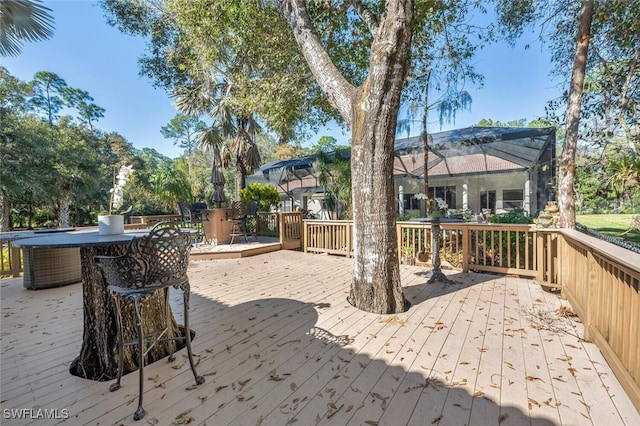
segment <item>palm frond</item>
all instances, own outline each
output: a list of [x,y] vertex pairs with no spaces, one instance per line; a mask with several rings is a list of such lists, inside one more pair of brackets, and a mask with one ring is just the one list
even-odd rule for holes
[[259,152],[257,147],[252,141],[245,153],[244,159],[244,163],[248,173],[252,173],[259,169],[261,164],[261,160]]
[[18,56],[22,50],[23,41],[29,42],[46,40],[53,36],[54,32],[53,17],[50,15],[51,9],[39,4],[41,0],[0,0],[0,56]]
[[199,148],[206,152],[210,150],[221,146],[224,142],[222,135],[219,128],[212,126],[197,134],[196,137],[196,142]]

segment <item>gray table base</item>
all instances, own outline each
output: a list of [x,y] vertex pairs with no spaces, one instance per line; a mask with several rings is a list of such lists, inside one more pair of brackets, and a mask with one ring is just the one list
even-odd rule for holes
[[442,271],[440,267],[441,263],[439,248],[439,241],[441,229],[439,220],[431,220],[432,228],[431,242],[432,248],[432,270],[424,275],[429,278],[426,284],[431,284],[437,281],[439,281],[447,285],[454,284]]

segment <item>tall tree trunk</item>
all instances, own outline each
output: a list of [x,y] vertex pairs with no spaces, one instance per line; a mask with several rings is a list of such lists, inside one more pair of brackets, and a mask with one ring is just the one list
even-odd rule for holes
[[427,127],[428,111],[429,107],[428,100],[430,77],[432,68],[430,63],[427,67],[425,83],[424,100],[422,119],[422,128],[421,135],[423,146],[424,176],[423,174],[424,193],[428,198],[426,201],[425,210],[425,214],[428,214],[429,206],[429,188],[428,165],[429,158],[428,147],[428,132]]
[[59,224],[60,228],[68,228],[70,225],[70,195],[67,190],[64,190],[62,197],[60,201]]
[[590,30],[594,9],[594,0],[583,0],[580,15],[576,51],[574,57],[574,63],[569,95],[566,118],[566,132],[561,155],[559,161],[558,194],[558,204],[560,212],[559,225],[564,228],[575,228],[575,203],[573,191],[575,175],[575,163],[583,89],[590,35]]
[[354,271],[348,300],[353,306],[366,311],[383,314],[405,311],[405,302],[401,287],[396,237],[396,206],[394,197],[393,168],[395,132],[401,92],[409,64],[414,1],[386,1],[378,23],[370,18],[367,23],[373,36],[370,57],[370,72],[363,86],[356,89],[341,74],[322,45],[307,11],[305,0],[285,0],[276,4],[287,19],[302,53],[319,85],[332,105],[337,109],[350,127],[352,134],[352,154],[351,158],[353,215]]
[[2,216],[0,222],[0,232],[6,232],[11,230],[10,207],[10,205],[8,197],[2,197]]
[[387,19],[382,20],[371,48],[370,63],[370,73],[366,82],[356,93],[353,104],[351,129],[352,135],[352,189],[354,232],[354,268],[349,302],[360,309],[381,314],[403,312],[406,308],[400,280],[396,233],[396,209],[393,173],[394,145],[401,92],[409,62],[411,31],[412,7],[400,3],[388,2],[386,7]]
[[365,86],[359,91],[356,103],[370,101],[378,108],[368,110],[355,108],[354,119],[352,126],[352,145],[351,168],[352,174],[354,267],[350,293],[348,301],[357,308],[370,312],[385,314],[404,311],[404,300],[400,282],[396,232],[396,216],[393,174],[393,155],[395,135],[395,121],[391,116],[397,115],[397,110],[386,102],[383,92],[375,100]]

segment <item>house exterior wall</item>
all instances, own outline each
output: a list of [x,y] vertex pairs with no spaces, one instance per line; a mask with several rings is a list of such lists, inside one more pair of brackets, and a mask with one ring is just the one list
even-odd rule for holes
[[[449,208],[462,209],[468,209],[475,213],[479,213],[483,207],[481,205],[481,192],[486,191],[495,191],[495,202],[494,211],[513,209],[507,205],[504,196],[506,190],[522,190],[522,208],[530,215],[535,214],[538,209],[537,203],[536,182],[532,180],[528,171],[517,172],[444,178],[434,177],[429,179],[430,188],[439,187],[455,187],[455,205],[449,205]],[[400,196],[400,186],[402,186],[402,192],[405,197],[424,192],[422,179],[411,177],[395,177],[395,196],[398,200]],[[404,216],[422,216],[426,215],[424,202],[420,202],[420,209],[404,208]]]
[[[429,156],[428,170],[430,187],[436,189],[436,197],[445,198],[450,208],[469,210],[476,214],[489,206],[493,212],[521,208],[531,216],[536,215],[552,197],[555,180],[555,128],[494,128],[472,127],[433,134],[429,150],[437,154]],[[281,194],[281,211],[291,211],[300,207],[324,219],[329,219],[322,196],[323,189],[319,186],[316,176],[316,159],[313,155],[289,160],[276,161],[266,165],[254,175],[247,177],[247,182],[272,183]],[[424,192],[422,177],[425,169],[422,140],[417,136],[396,141],[393,170],[397,211],[404,216],[422,216],[426,214],[424,201],[413,199],[411,195]],[[349,155],[341,155],[344,160]]]

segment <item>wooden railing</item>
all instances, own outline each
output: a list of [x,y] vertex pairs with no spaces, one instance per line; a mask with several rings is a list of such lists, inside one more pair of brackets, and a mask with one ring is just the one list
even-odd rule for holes
[[574,311],[584,323],[584,339],[595,343],[608,361],[620,382],[638,410],[640,409],[640,255],[615,245],[573,230],[562,230],[557,237],[558,267],[557,273],[563,296],[570,302]]
[[[465,271],[469,270],[519,275],[529,277],[543,277],[546,284],[551,285],[555,284],[555,274],[548,272],[546,264],[537,261],[538,249],[547,240],[537,238],[537,230],[529,225],[452,223],[441,223],[440,249],[441,257],[455,267]],[[352,256],[352,221],[332,221],[304,220],[303,251],[325,253],[348,256]],[[432,224],[428,223],[408,222],[398,222],[397,227],[398,249],[400,260],[408,255],[418,257],[428,256],[432,252],[431,241]],[[551,259],[549,268],[555,264],[555,259]],[[545,274],[540,274],[539,268],[543,268]]]
[[307,252],[324,253],[340,255],[351,257],[352,253],[352,221],[334,221],[312,220],[304,220],[303,250]]
[[11,240],[1,239],[0,264],[0,277],[4,278],[7,277],[18,277],[22,271],[22,264],[21,249],[12,246]]
[[168,221],[177,222],[181,220],[181,215],[170,214],[168,215],[158,215],[136,216],[130,216],[129,221],[131,225],[136,225],[144,224],[147,228],[151,228],[156,224],[160,222]]
[[283,249],[300,249],[302,245],[303,231],[303,221],[301,212],[286,212],[278,214],[279,239]]

